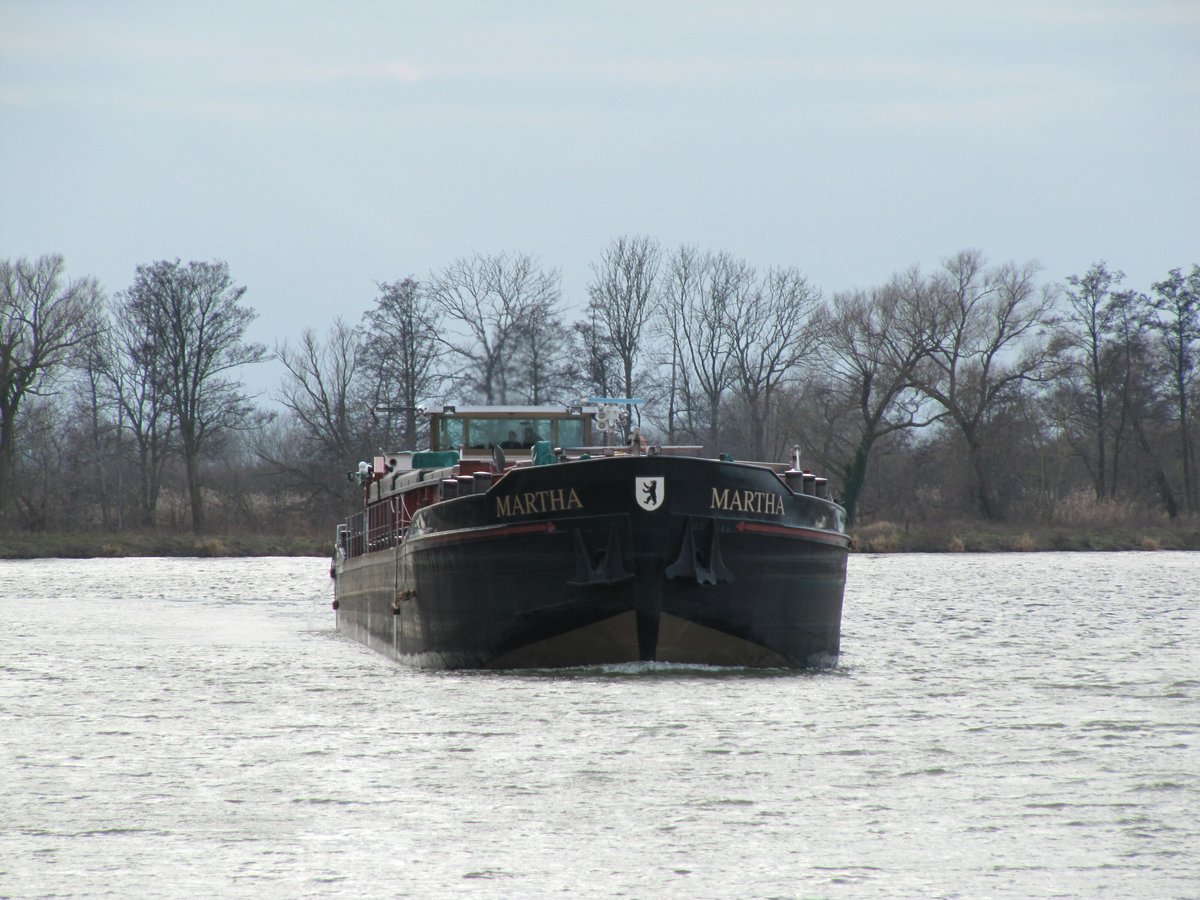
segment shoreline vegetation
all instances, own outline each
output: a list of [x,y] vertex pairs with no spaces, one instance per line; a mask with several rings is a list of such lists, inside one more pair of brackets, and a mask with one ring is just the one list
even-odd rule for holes
[[[1200,521],[1168,524],[1093,526],[1024,526],[977,522],[954,522],[935,525],[876,522],[853,529],[852,553],[884,553],[1099,551],[1200,551]],[[0,559],[12,560],[54,558],[330,556],[332,545],[330,538],[251,534],[196,535],[188,533],[139,532],[133,531],[116,533],[0,532]]]
[[[683,245],[674,251],[648,236],[617,235],[594,260],[584,308],[563,296],[560,273],[529,252],[463,255],[426,276],[379,282],[360,319],[336,317],[326,332],[306,327],[297,343],[268,349],[245,338],[255,313],[226,263],[162,259],[137,266],[131,286],[105,297],[92,277],[69,278],[60,253],[0,262],[0,316],[16,328],[0,358],[0,515],[0,556],[329,553],[333,524],[363,503],[362,488],[345,474],[386,451],[428,447],[428,412],[438,404],[496,406],[600,397],[640,398],[613,421],[605,408],[605,444],[626,444],[632,436],[746,462],[798,458],[826,478],[866,552],[1200,548],[1195,532],[1200,515],[1200,263],[1139,288],[1101,259],[1082,274],[1047,280],[1035,261],[990,263],[981,249],[964,248],[925,273],[915,264],[871,286],[827,295],[794,265],[757,266],[727,251]],[[271,358],[285,370],[268,409],[247,391],[238,373]],[[215,537],[146,539],[106,532],[154,522],[167,534],[196,533]]]

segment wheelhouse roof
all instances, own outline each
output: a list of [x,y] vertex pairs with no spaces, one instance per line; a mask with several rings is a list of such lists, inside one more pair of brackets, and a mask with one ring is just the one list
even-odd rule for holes
[[599,406],[592,404],[580,404],[568,406],[520,406],[516,405],[468,406],[452,404],[430,406],[426,408],[426,415],[459,416],[477,418],[501,418],[524,417],[530,418],[567,417],[596,414],[599,410]]

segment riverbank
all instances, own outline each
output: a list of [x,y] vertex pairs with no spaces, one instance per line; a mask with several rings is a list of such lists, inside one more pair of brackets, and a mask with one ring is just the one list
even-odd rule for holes
[[328,556],[332,548],[332,540],[278,535],[196,535],[184,533],[153,532],[87,533],[56,533],[0,532],[0,559],[135,557],[203,557]]
[[1200,519],[1171,524],[1070,526],[1062,525],[1025,527],[978,522],[945,523],[936,525],[902,525],[886,522],[873,523],[854,530],[854,550],[867,553],[928,552],[1000,552],[1200,550]]
[[[972,522],[907,526],[885,522],[873,523],[854,530],[854,551],[864,553],[949,552],[1124,551],[1200,550],[1200,520],[1187,523],[1080,527],[1070,526],[1023,527]],[[84,533],[48,533],[0,532],[0,559],[135,557],[210,557],[329,556],[332,543],[327,539],[271,535],[199,535],[160,532]]]

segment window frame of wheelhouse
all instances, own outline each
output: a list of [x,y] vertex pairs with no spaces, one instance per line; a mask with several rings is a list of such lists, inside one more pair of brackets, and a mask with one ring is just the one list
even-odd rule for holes
[[549,440],[552,446],[566,451],[587,449],[592,443],[592,418],[598,410],[589,405],[578,405],[562,407],[504,406],[482,407],[447,406],[426,409],[431,418],[430,437],[431,450],[458,450],[461,458],[490,458],[497,447],[503,450],[529,450],[536,441]]

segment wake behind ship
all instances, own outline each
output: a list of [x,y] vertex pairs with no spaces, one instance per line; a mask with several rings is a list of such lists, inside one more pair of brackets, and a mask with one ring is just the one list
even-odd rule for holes
[[430,409],[431,451],[387,455],[360,465],[356,478],[363,485],[365,508],[339,527],[332,569],[338,630],[409,665],[433,668],[541,668],[647,661],[753,667],[831,666],[837,660],[848,545],[843,509],[830,499],[824,481],[800,469],[795,458],[790,467],[702,457],[698,447],[594,446],[591,426],[612,422],[611,406],[582,404],[570,407],[439,407]]

